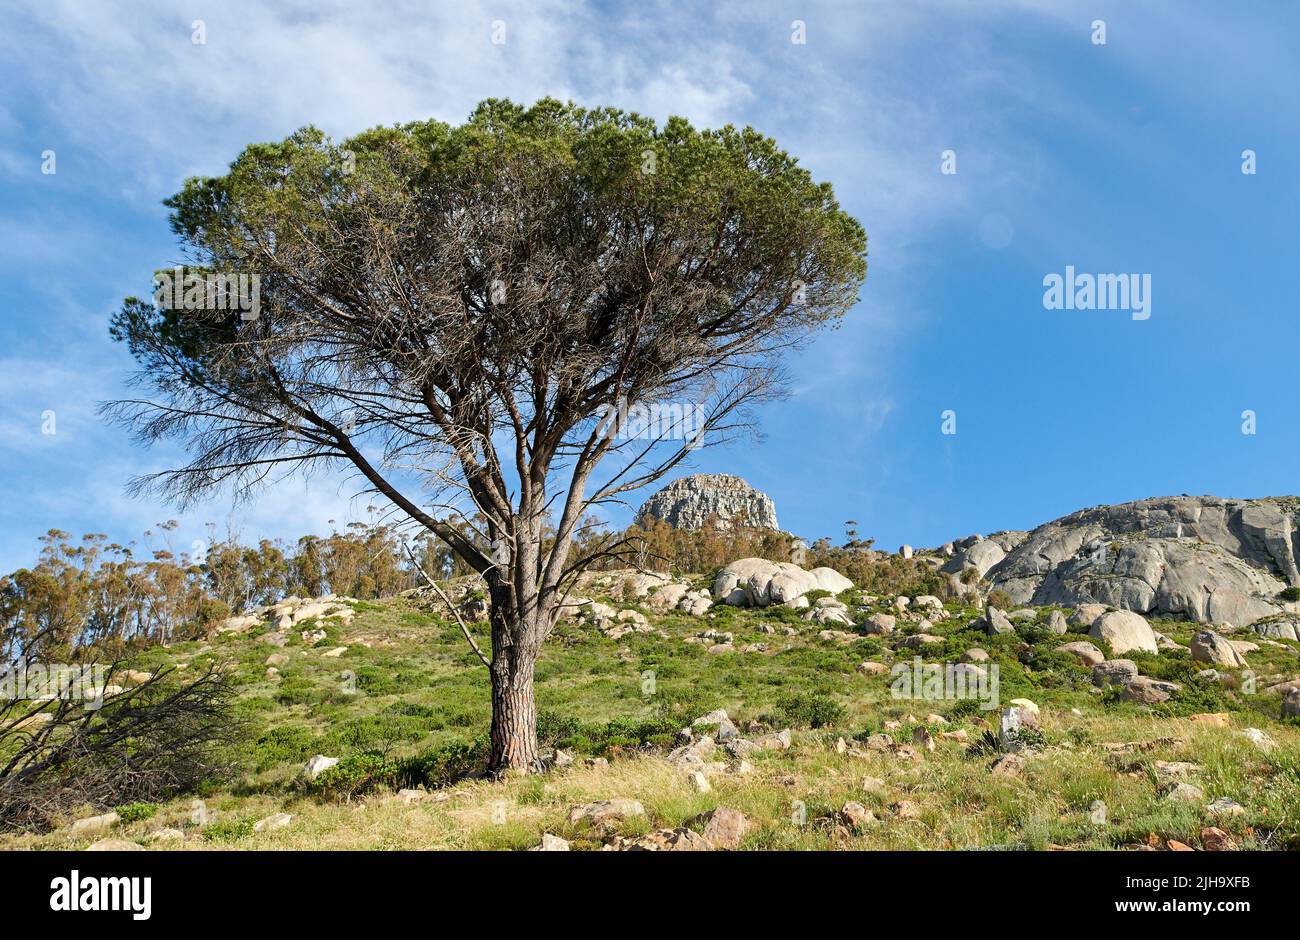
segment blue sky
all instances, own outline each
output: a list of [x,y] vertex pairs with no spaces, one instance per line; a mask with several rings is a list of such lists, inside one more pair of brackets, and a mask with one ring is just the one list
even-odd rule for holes
[[[329,3],[62,3],[7,3],[0,20],[0,242],[0,571],[32,562],[38,535],[51,527],[129,539],[176,511],[124,496],[127,478],[177,463],[174,450],[141,451],[94,415],[97,402],[118,396],[131,362],[107,337],[107,320],[125,295],[146,293],[152,270],[178,257],[161,202],[189,175],[220,172],[243,145],[314,123],[340,138],[369,126],[422,118],[461,121],[482,97],[558,97],[712,124],[751,124],[774,137],[835,191],[870,234],[870,271],[861,301],[840,326],[789,360],[794,395],[761,411],[762,444],[700,451],[693,470],[737,472],[775,498],[782,526],[807,537],[839,536],[847,518],[883,546],[928,545],[971,532],[1030,527],[1085,506],[1184,492],[1242,497],[1297,493],[1300,429],[1295,407],[1300,332],[1293,291],[1300,135],[1293,95],[1300,84],[1300,9],[1290,2],[1137,2],[1013,0],[852,3],[417,3],[349,6]],[[178,547],[229,521],[247,538],[323,532],[363,513],[343,475],[284,484],[238,510],[221,498],[179,517]],[[1080,272],[1150,274],[1151,318],[1139,322],[1122,310],[1045,310],[1043,276],[1069,266]],[[941,173],[941,152],[955,150],[957,173]],[[1241,173],[1244,149],[1256,151],[1257,173]],[[956,434],[941,434],[941,413],[956,412]],[[806,44],[791,43],[792,20],[806,23]],[[1256,412],[1256,434],[1241,433],[1244,410]],[[506,23],[505,44],[491,43],[493,20]],[[193,20],[204,20],[206,44],[192,43]],[[44,151],[54,150],[56,173],[41,173]],[[1105,20],[1106,44],[1092,43],[1096,19]],[[45,412],[54,412],[56,434],[41,433]]]

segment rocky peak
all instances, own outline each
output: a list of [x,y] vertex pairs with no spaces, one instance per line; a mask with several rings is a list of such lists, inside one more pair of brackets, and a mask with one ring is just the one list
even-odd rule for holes
[[735,525],[774,529],[778,528],[775,508],[772,500],[739,477],[725,474],[697,474],[676,480],[653,494],[637,512],[636,519],[648,516],[679,529],[700,529],[711,514],[725,526]]
[[1279,596],[1285,588],[1300,584],[1300,500],[1290,497],[1255,499],[1180,496],[1156,498],[1081,510],[993,546],[993,538],[957,546],[944,570],[953,574],[974,566],[992,587],[1006,591],[1016,603],[1076,605],[1098,603],[1146,614],[1184,617],[1197,621],[1245,626],[1265,618],[1300,614],[1300,606]]

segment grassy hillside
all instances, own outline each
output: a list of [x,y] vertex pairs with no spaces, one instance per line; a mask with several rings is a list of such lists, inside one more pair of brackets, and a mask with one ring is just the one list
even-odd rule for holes
[[[0,835],[0,848],[83,848],[106,835],[163,848],[531,849],[549,832],[584,850],[659,829],[704,827],[703,814],[716,807],[736,808],[750,818],[744,848],[936,849],[1000,846],[1103,848],[1215,843],[1214,827],[1241,848],[1300,848],[1300,725],[1279,720],[1281,697],[1197,681],[1186,650],[1134,656],[1144,674],[1180,682],[1182,690],[1155,707],[1129,703],[1093,686],[1090,670],[1056,647],[1087,636],[1051,634],[1039,623],[1021,625],[1019,634],[990,636],[974,625],[976,611],[952,605],[926,632],[942,638],[916,650],[894,648],[915,625],[886,638],[826,634],[790,608],[751,610],[717,606],[705,618],[640,609],[654,630],[612,640],[586,622],[563,622],[546,646],[537,676],[543,744],[573,754],[574,764],[543,776],[494,782],[475,778],[489,717],[486,673],[455,625],[415,597],[355,604],[355,619],[303,622],[283,649],[269,644],[270,627],[150,650],[131,664],[134,669],[175,667],[191,673],[224,662],[238,684],[237,715],[242,724],[236,778],[208,786],[200,809],[190,796],[167,804],[118,808],[123,821],[111,831],[75,832],[69,823],[48,833]],[[890,695],[891,676],[860,670],[863,662],[955,661],[971,647],[983,648],[1000,668],[1000,702],[1026,697],[1039,707],[1040,730],[1027,735],[1023,765],[990,770],[999,753],[984,733],[997,728],[998,711],[981,711],[970,701],[898,699]],[[714,709],[724,708],[747,739],[790,727],[793,745],[707,766],[708,792],[667,758],[680,729]],[[1248,656],[1259,689],[1300,674],[1297,643],[1264,644]],[[602,828],[569,820],[574,806],[614,797],[639,800],[646,812]],[[310,785],[301,778],[302,765],[316,753],[344,759]],[[732,632],[736,652],[710,652],[707,644],[686,641],[706,630]],[[1184,646],[1196,629],[1192,624],[1156,622],[1153,627]],[[888,608],[846,591],[858,622]],[[1202,797],[1181,801],[1164,793],[1179,781],[1199,787]],[[254,831],[255,822],[280,812],[293,816],[282,828]],[[1216,815],[1206,805],[1225,796],[1241,808]],[[1241,733],[1260,728],[1276,745],[1263,747]],[[309,648],[298,630],[327,633]],[[935,747],[928,751],[917,727],[929,730]],[[153,840],[161,829],[175,829],[170,842]],[[486,625],[478,624],[478,642],[487,648]]]

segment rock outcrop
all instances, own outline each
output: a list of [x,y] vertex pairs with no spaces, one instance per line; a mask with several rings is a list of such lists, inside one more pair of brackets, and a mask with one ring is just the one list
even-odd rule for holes
[[722,474],[698,474],[676,480],[653,494],[636,513],[637,520],[647,516],[666,523],[674,528],[692,530],[701,528],[710,517],[715,517],[725,528],[733,525],[773,529],[778,529],[775,507],[771,499],[739,477]]
[[716,600],[736,606],[763,607],[782,604],[807,608],[810,604],[804,596],[810,591],[823,590],[836,594],[853,586],[851,581],[832,569],[823,567],[807,571],[790,562],[774,562],[757,558],[747,558],[730,563],[718,572],[713,587],[713,596]]
[[959,540],[945,569],[952,573],[975,567],[993,588],[1005,591],[1018,604],[1073,606],[1094,603],[1145,614],[1176,616],[1199,622],[1244,626],[1275,615],[1300,612],[1300,603],[1282,601],[1278,594],[1289,586],[1300,585],[1300,497],[1283,497],[1253,500],[1182,496],[1150,499],[1083,510],[1046,524],[1025,535],[1009,533],[983,540]]

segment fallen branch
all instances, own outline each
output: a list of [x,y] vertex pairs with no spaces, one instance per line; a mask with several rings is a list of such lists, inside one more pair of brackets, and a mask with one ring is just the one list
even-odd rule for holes
[[478,658],[486,668],[491,668],[489,661],[483,654],[463,620],[458,610],[448,596],[430,575],[424,570],[415,557],[409,546],[403,541],[403,546],[412,564],[423,577],[429,585],[445,602],[459,625],[462,632]]

